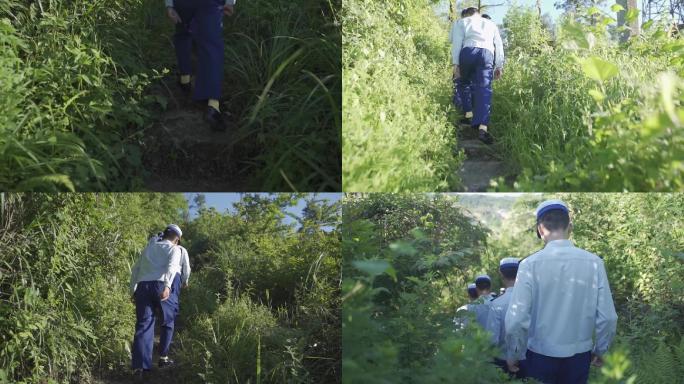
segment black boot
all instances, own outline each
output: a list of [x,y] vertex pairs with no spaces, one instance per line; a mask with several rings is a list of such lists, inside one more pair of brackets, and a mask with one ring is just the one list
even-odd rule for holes
[[488,145],[494,144],[493,143],[494,141],[492,136],[486,131],[482,129],[479,130],[478,138],[479,140]]
[[175,364],[175,362],[169,358],[168,357],[165,359],[160,358],[158,362],[158,367],[160,368],[173,367]]
[[466,125],[471,125],[472,123],[472,118],[469,118],[464,116],[459,120],[459,124]]
[[207,122],[209,123],[212,130],[218,132],[225,132],[227,128],[221,112],[210,106],[209,106],[207,111],[206,118]]

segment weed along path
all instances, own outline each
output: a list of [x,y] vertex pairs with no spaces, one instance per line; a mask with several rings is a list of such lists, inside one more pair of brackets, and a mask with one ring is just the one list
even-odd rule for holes
[[466,157],[458,170],[458,175],[461,180],[461,187],[459,191],[466,192],[484,192],[493,187],[492,183],[499,183],[502,179],[507,185],[512,184],[514,177],[509,167],[504,160],[501,152],[497,150],[497,144],[489,146],[481,142],[477,137],[477,131],[468,125],[458,125],[458,151],[463,151]]

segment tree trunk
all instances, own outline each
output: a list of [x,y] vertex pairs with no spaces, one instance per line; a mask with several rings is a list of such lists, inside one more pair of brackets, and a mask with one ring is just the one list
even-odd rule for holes
[[[636,0],[616,0],[617,4],[623,7],[622,11],[617,12],[618,27],[627,25],[626,16],[627,12],[631,9],[638,10]],[[620,41],[623,42],[627,41],[631,36],[635,36],[639,34],[640,27],[639,22],[638,16],[636,19],[630,22],[628,26],[630,29],[620,34]]]

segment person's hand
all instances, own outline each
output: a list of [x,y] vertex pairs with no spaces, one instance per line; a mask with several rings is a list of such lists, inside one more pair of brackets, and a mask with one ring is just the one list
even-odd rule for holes
[[232,16],[234,13],[234,5],[229,5],[225,4],[223,8],[223,12],[225,16]]
[[513,373],[517,373],[520,369],[518,365],[519,362],[516,360],[506,360],[507,365],[509,372]]
[[186,289],[187,287],[188,289],[189,285],[190,284],[187,283],[183,284],[182,288]]
[[453,68],[453,78],[456,79],[460,78],[460,72],[459,67],[458,65],[454,65]]
[[131,296],[130,299],[133,304],[134,304],[136,303],[135,296]]
[[604,362],[603,361],[601,357],[601,356],[593,354],[591,362],[591,365],[598,367],[602,367]]
[[170,289],[169,287],[165,287],[163,292],[160,295],[161,301],[164,301],[168,299],[170,295]]
[[167,7],[167,15],[171,21],[175,24],[178,24],[182,22],[181,18],[173,7]]
[[494,71],[494,79],[497,80],[501,78],[503,73],[503,69],[501,68],[496,68]]

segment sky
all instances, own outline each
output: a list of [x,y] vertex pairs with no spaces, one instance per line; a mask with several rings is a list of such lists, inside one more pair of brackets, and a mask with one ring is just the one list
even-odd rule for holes
[[[490,15],[496,24],[502,24],[505,15],[508,9],[512,6],[527,6],[536,7],[536,0],[513,1],[505,0],[483,0],[482,5],[493,4],[505,4],[501,6],[487,8],[485,12]],[[542,10],[542,15],[549,14],[554,21],[561,15],[562,11],[555,8],[554,3],[559,0],[541,0]],[[440,12],[445,11],[448,13],[449,5],[449,0],[442,0],[439,10]],[[615,4],[615,0],[605,0],[604,10],[609,11],[611,6]],[[637,5],[640,10],[641,8],[642,0],[637,0]]]
[[[207,207],[214,207],[217,211],[222,213],[227,211],[234,212],[233,203],[240,201],[242,194],[238,193],[205,193]],[[319,199],[323,199],[331,201],[337,201],[341,199],[343,195],[340,193],[320,193],[315,194]],[[198,193],[185,193],[184,195],[190,206],[190,217],[194,219],[197,215],[196,209],[192,206],[194,197]],[[297,206],[287,210],[299,216],[302,212],[305,206],[304,200],[300,200]],[[293,218],[287,216],[283,221],[287,224],[294,222]],[[262,195],[269,195],[267,194],[259,194]]]

